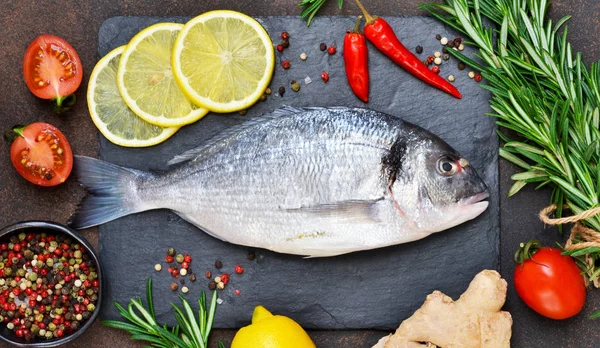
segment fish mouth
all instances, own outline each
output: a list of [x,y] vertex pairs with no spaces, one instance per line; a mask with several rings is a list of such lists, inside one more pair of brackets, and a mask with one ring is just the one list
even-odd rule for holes
[[[476,204],[481,202],[490,197],[488,192],[482,192],[459,200],[458,204],[464,206],[466,206]],[[484,202],[487,203],[489,202]]]

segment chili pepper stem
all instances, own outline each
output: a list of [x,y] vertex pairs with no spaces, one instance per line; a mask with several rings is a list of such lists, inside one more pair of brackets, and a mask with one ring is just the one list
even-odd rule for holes
[[366,20],[366,25],[373,23],[377,18],[377,16],[374,17],[369,14],[359,0],[355,0],[358,7],[359,7],[363,14]]
[[360,15],[357,18],[356,23],[352,31],[347,32],[349,33],[360,33],[359,29],[361,21],[363,17],[364,16]]

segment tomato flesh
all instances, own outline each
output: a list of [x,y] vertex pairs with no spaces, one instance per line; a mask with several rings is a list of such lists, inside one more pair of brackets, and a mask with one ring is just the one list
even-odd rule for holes
[[73,164],[73,157],[71,148],[66,138],[62,132],[52,125],[42,122],[38,122],[30,125],[18,131],[19,135],[13,143],[11,147],[11,160],[18,173],[27,180],[35,184],[43,186],[55,186],[65,181],[69,176],[71,172]]
[[552,319],[566,319],[579,313],[584,306],[586,295],[585,283],[578,267],[571,257],[562,255],[560,250],[554,248],[544,247],[535,253],[532,259],[527,260],[522,264],[516,266],[514,274],[514,285],[519,296],[528,306],[538,313]]
[[81,83],[83,75],[82,66],[79,56],[72,46],[64,40],[56,36],[50,35],[41,35],[30,44],[25,54],[23,66],[24,79],[31,92],[38,97],[44,99],[52,99],[65,97],[75,92]]

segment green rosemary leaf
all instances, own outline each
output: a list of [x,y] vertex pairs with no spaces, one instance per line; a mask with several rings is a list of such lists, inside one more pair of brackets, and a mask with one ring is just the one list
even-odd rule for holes
[[177,347],[189,347],[189,345],[187,344],[181,339],[177,336],[173,334],[169,331],[159,326],[155,326],[154,328],[157,332],[159,334],[166,339],[171,342]]
[[133,305],[142,315],[148,324],[152,325],[156,325],[156,323],[151,314],[144,308],[140,299],[136,299],[138,300],[132,300],[130,303],[130,308],[129,310],[130,314],[134,312],[133,311],[131,307]]
[[547,173],[536,171],[525,171],[527,172],[523,172],[515,174],[511,176],[511,179],[515,181],[526,181],[532,179],[543,179],[541,180],[536,180],[538,181],[542,181],[546,180],[548,177]]
[[526,186],[526,183],[523,181],[516,181],[512,186],[509,191],[507,196],[510,197],[514,195],[519,192],[522,188]]
[[192,309],[188,301],[182,296],[180,296],[188,321],[187,321],[189,325],[194,338],[194,340],[198,342],[200,347],[205,347],[205,342],[204,337],[201,332],[195,317]]
[[341,9],[342,9],[344,0],[338,0],[338,8]]
[[148,278],[146,286],[146,296],[148,308],[148,310],[155,323],[156,321],[155,312],[153,303],[152,288],[152,278]]
[[587,247],[589,248],[585,248],[577,250],[566,250],[561,254],[574,257],[581,256],[591,253],[596,253],[600,252],[600,247]]
[[131,341],[132,340],[137,340],[150,342],[154,344],[159,347],[163,347],[167,348],[171,346],[167,344],[162,340],[154,336],[153,336],[146,334],[140,333],[138,334],[134,334],[130,336]]
[[109,320],[105,320],[101,322],[103,323],[102,324],[108,327],[124,330],[130,333],[130,334],[143,333],[148,332],[143,328],[141,328],[138,326],[123,322],[119,321]]
[[226,348],[224,344],[220,341],[218,343],[218,348]]
[[213,324],[216,311],[217,301],[218,295],[217,291],[213,291],[213,294],[212,294],[210,307],[208,312],[207,329],[206,328],[207,334],[207,338],[208,336],[208,332],[210,332],[212,328],[212,324]]
[[499,153],[501,157],[510,162],[524,169],[528,170],[531,166],[524,161],[520,158],[509,152],[504,149],[501,148]]

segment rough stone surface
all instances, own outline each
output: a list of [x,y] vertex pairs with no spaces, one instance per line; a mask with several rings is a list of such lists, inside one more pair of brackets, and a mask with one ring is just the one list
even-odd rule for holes
[[[355,19],[350,17],[322,18],[309,29],[298,17],[268,17],[259,19],[277,45],[284,30],[290,33],[290,48],[277,55],[275,74],[270,87],[274,91],[285,85],[286,91],[283,97],[273,93],[267,100],[252,107],[245,116],[210,114],[195,124],[182,128],[175,136],[159,146],[142,149],[128,149],[114,145],[100,137],[100,158],[138,169],[162,172],[168,170],[166,162],[175,155],[194,147],[234,123],[269,112],[282,105],[303,106],[365,106],[401,117],[436,133],[471,161],[491,189],[491,207],[478,219],[414,243],[331,258],[308,259],[256,249],[257,261],[247,262],[247,248],[225,243],[209,236],[168,211],[151,211],[119,219],[100,227],[100,249],[107,276],[106,299],[102,314],[106,320],[119,316],[112,302],[124,303],[129,299],[143,293],[141,286],[149,275],[155,283],[156,310],[159,320],[174,323],[170,301],[177,301],[177,294],[168,289],[172,278],[164,271],[156,273],[151,269],[156,262],[164,261],[166,247],[173,247],[179,252],[188,252],[194,259],[192,266],[201,279],[192,284],[186,283],[191,290],[187,297],[194,300],[209,281],[202,276],[207,269],[218,275],[213,265],[216,258],[224,262],[222,272],[231,273],[231,283],[218,295],[225,301],[219,307],[215,328],[235,328],[248,324],[248,314],[258,304],[263,304],[275,313],[285,313],[307,328],[330,329],[395,329],[401,319],[408,316],[421,305],[426,295],[437,288],[452,296],[460,296],[475,274],[484,269],[497,269],[499,265],[499,235],[497,163],[498,143],[493,119],[483,116],[489,110],[488,101],[489,95],[467,76],[467,71],[458,71],[456,61],[448,61],[441,66],[442,76],[456,75],[456,85],[465,98],[458,100],[412,77],[371,46],[369,52],[371,86],[370,101],[367,106],[354,97],[347,83],[343,63],[342,46],[345,29],[352,27]],[[429,17],[387,17],[406,47],[424,46],[423,58],[441,49],[436,33],[453,38],[457,36]],[[101,26],[99,34],[99,56],[126,42],[137,32],[158,21],[185,22],[185,18],[118,17],[109,19]],[[331,55],[319,50],[320,41],[337,47],[338,53]],[[291,80],[298,80],[303,85],[298,94],[290,90]],[[233,269],[238,262],[246,268],[243,275],[235,275]],[[284,59],[291,60],[291,68],[285,71],[279,64]],[[330,81],[324,84],[319,76],[323,70],[329,73]],[[304,62],[299,57],[303,51],[309,56]],[[307,85],[303,82],[307,75],[314,81]],[[234,288],[242,291],[240,296],[235,295]],[[137,262],[129,262],[134,255]]]

